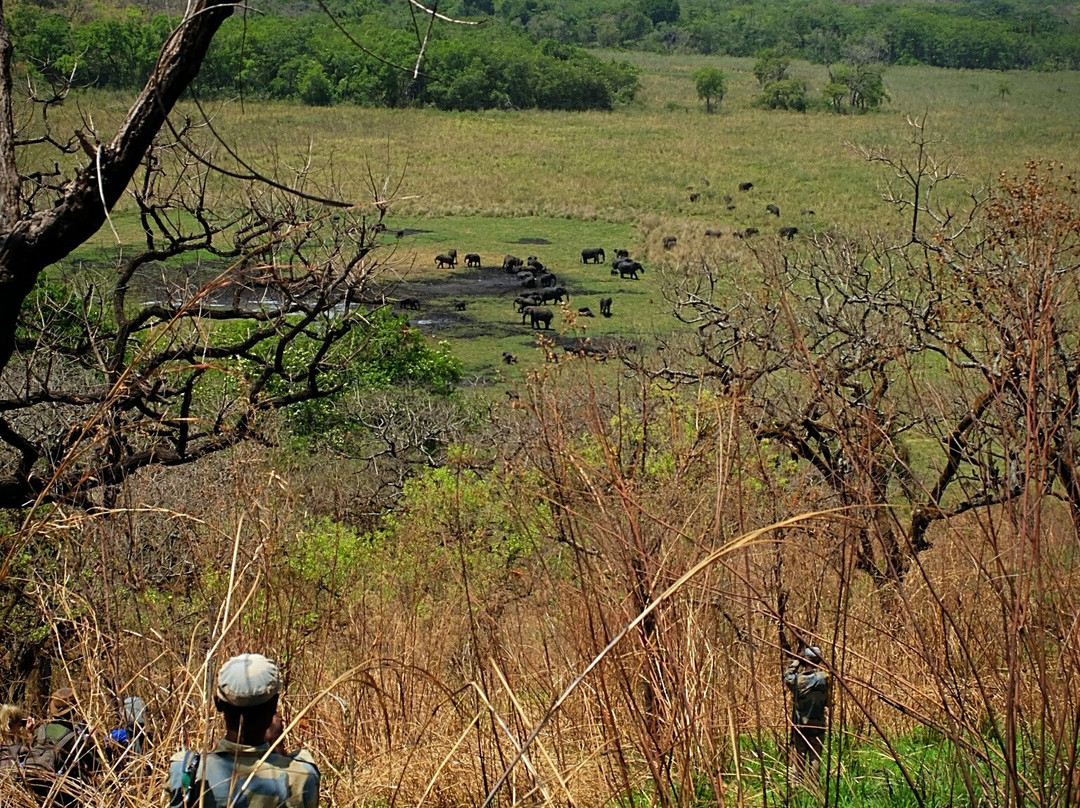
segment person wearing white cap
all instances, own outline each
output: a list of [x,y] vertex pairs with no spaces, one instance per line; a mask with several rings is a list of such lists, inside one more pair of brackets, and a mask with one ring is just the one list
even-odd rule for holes
[[829,704],[830,684],[828,674],[821,666],[821,650],[816,646],[807,646],[799,657],[790,661],[784,670],[783,679],[792,695],[792,705],[790,743],[790,754],[794,768],[800,776],[808,773],[816,778],[821,759],[826,731],[826,710]]
[[170,808],[318,808],[320,773],[306,749],[292,754],[282,754],[277,743],[267,740],[277,713],[280,678],[276,663],[259,654],[243,654],[227,660],[218,673],[215,705],[225,718],[226,734],[212,752],[205,754],[184,750],[171,757],[169,773]]

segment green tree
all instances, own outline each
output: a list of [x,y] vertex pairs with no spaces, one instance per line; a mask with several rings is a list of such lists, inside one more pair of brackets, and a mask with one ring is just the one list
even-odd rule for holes
[[600,17],[595,24],[595,36],[596,42],[600,47],[611,48],[618,47],[621,43],[621,34],[617,18],[613,15],[608,14]]
[[634,6],[625,6],[617,13],[617,23],[621,42],[634,42],[644,37],[652,29],[652,24],[649,18],[638,8]]
[[825,85],[822,91],[823,98],[831,109],[838,114],[844,111],[843,103],[848,94],[848,89],[846,85],[835,81],[831,81]]
[[843,101],[846,97],[848,110],[863,111],[879,107],[888,97],[883,82],[883,72],[880,65],[855,64],[830,67],[830,81],[823,90],[823,94],[836,113],[844,110]]
[[783,109],[803,112],[807,108],[806,85],[802,79],[789,79],[771,82],[757,100],[758,104],[770,109]]
[[642,13],[649,18],[653,25],[664,23],[675,24],[680,17],[681,9],[678,0],[640,0],[639,4]]
[[724,73],[721,69],[714,67],[704,67],[694,72],[693,76],[698,97],[706,101],[707,113],[711,113],[713,99],[718,106],[722,101],[726,90],[726,82]]
[[767,48],[759,52],[753,69],[754,74],[762,88],[766,88],[771,84],[789,79],[790,55],[787,46],[779,46],[774,48]]
[[300,77],[298,85],[299,94],[304,103],[314,106],[329,106],[334,101],[333,88],[321,65],[311,61]]

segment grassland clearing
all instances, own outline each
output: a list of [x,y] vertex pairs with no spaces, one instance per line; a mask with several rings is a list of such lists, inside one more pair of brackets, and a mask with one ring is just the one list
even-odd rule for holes
[[[749,273],[753,265],[731,233],[753,226],[772,238],[780,226],[797,226],[800,239],[822,230],[889,230],[903,225],[879,195],[890,178],[855,154],[851,144],[904,144],[908,116],[927,116],[931,133],[941,140],[939,158],[947,158],[967,176],[949,190],[959,202],[970,185],[988,185],[1000,171],[1017,172],[1032,157],[1080,165],[1080,75],[1073,73],[997,73],[894,66],[885,73],[890,100],[878,113],[842,116],[820,111],[803,114],[761,110],[752,105],[759,90],[748,59],[619,53],[642,68],[642,93],[634,105],[608,113],[507,112],[449,113],[420,109],[307,108],[283,104],[221,103],[215,108],[215,125],[225,139],[266,170],[310,160],[309,187],[324,188],[331,174],[348,199],[370,198],[372,183],[390,200],[386,284],[422,285],[438,275],[431,261],[436,252],[453,246],[496,265],[504,254],[536,254],[566,280],[571,294],[592,300],[607,290],[631,296],[632,306],[616,306],[610,323],[590,322],[596,334],[619,328],[629,335],[665,331],[668,311],[652,272],[637,283],[616,284],[580,262],[580,248],[626,246],[649,268],[661,262],[686,262],[720,250]],[[491,355],[520,350],[529,337],[494,336],[506,321],[509,302],[476,288],[468,327],[429,330],[452,341],[474,374],[488,374]],[[693,88],[692,71],[705,64],[721,66],[728,77],[728,92],[719,113],[707,115]],[[108,260],[118,247],[106,228],[74,258]],[[130,211],[121,207],[113,218],[123,243],[136,244],[141,230]],[[102,121],[119,112],[122,97],[91,93],[83,103],[101,109]],[[824,67],[796,62],[795,72],[818,89],[826,79]],[[451,307],[457,287],[426,301],[436,309]],[[666,234],[679,237],[679,249],[665,252],[659,243]],[[531,249],[518,241],[532,236],[551,242]],[[718,240],[704,237],[706,228],[725,234]],[[397,230],[418,231],[400,240],[391,236]],[[767,203],[779,206],[779,218],[765,211]],[[743,181],[755,183],[751,192],[737,191]]]

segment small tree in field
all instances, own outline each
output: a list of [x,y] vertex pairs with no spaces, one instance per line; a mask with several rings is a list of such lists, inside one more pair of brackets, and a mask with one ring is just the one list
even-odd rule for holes
[[723,99],[726,89],[725,75],[721,69],[713,67],[703,67],[693,74],[698,97],[705,100],[708,114],[712,112],[712,104],[714,100],[718,106]]

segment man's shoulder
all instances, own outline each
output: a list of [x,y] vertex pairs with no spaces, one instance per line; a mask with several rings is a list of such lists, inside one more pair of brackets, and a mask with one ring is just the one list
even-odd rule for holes
[[280,768],[286,769],[290,776],[319,778],[320,774],[313,757],[308,749],[302,749],[286,755],[275,754],[270,756],[267,762]]

